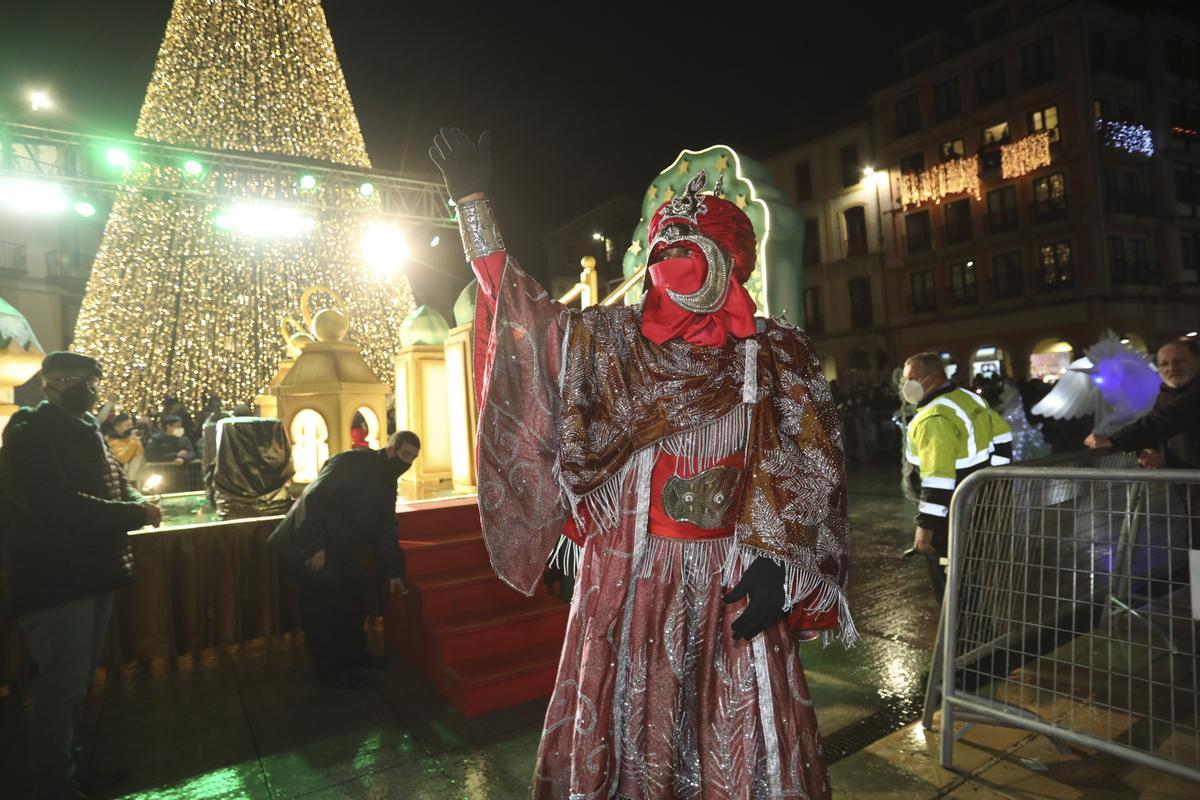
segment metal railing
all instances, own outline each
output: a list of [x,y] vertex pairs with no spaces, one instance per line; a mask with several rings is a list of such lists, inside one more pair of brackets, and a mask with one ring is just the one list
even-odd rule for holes
[[0,241],[0,270],[22,273],[27,272],[26,248],[24,244],[4,241]]
[[1131,455],[1107,452],[983,470],[962,481],[951,502],[947,585],[925,712],[925,724],[930,727],[939,687],[941,691],[942,766],[952,767],[956,722],[1003,725],[1040,733],[1058,741],[1088,748],[1192,780],[1200,781],[1200,638],[1189,585],[1189,552],[1200,540],[1200,471],[1130,469]]

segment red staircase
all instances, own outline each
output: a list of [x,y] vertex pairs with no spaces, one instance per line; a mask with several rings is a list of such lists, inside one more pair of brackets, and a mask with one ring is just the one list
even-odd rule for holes
[[397,515],[401,546],[406,554],[409,596],[393,595],[387,615],[388,647],[413,662],[429,682],[467,718],[549,695],[554,683],[568,612],[567,606],[540,588],[534,597],[526,597],[503,583],[492,571],[483,539],[476,501],[472,498],[402,506]]

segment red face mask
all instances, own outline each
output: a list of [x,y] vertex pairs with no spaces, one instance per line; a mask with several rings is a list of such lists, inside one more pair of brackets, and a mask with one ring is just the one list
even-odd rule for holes
[[701,286],[707,273],[707,264],[702,255],[692,251],[688,257],[661,260],[649,266],[652,285],[645,297],[642,318],[642,334],[659,345],[675,338],[682,338],[692,344],[711,347],[721,347],[729,335],[739,339],[755,334],[754,314],[757,307],[741,283],[735,277],[726,301],[722,308],[711,314],[698,314],[681,309],[667,294],[667,288],[680,295],[697,291]]

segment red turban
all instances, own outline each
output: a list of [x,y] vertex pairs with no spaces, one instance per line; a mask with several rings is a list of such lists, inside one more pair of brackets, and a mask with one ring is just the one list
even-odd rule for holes
[[[754,269],[756,261],[756,236],[750,219],[735,203],[710,195],[702,195],[708,213],[697,214],[695,225],[700,231],[720,245],[733,259],[735,277],[744,284]],[[649,224],[648,241],[652,242],[664,226],[671,222],[682,222],[692,226],[691,220],[683,217],[666,216],[661,213],[668,203],[664,203],[654,214]]]

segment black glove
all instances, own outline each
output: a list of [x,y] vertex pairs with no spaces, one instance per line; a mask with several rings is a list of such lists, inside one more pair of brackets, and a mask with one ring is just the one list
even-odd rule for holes
[[749,593],[750,598],[746,608],[732,624],[733,638],[749,640],[782,620],[785,615],[784,570],[783,566],[768,558],[758,557],[744,572],[736,586],[724,596],[723,603],[729,604],[741,599]]
[[490,147],[490,131],[484,131],[476,144],[458,128],[443,128],[434,138],[434,146],[429,149],[429,155],[442,173],[451,199],[457,201],[473,193],[486,193],[492,170]]

